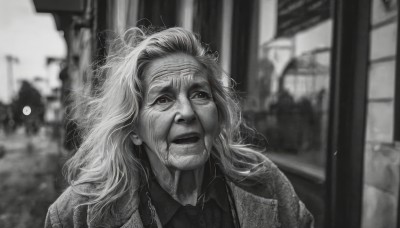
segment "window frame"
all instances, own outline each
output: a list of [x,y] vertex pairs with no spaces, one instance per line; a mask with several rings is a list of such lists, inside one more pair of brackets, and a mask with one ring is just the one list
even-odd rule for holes
[[357,228],[361,227],[363,185],[364,153],[367,99],[370,33],[371,1],[355,0],[356,1],[336,0],[333,4],[333,43],[331,63],[331,76],[330,113],[329,121],[327,165],[326,169],[327,181],[325,226],[331,228],[348,227]]

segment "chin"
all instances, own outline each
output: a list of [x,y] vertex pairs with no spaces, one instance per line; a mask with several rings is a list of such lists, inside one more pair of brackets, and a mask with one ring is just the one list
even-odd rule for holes
[[192,170],[200,168],[206,163],[209,157],[209,155],[207,152],[206,154],[202,154],[200,157],[199,155],[193,156],[182,156],[177,159],[175,158],[170,159],[169,162],[169,167],[172,168],[179,170],[183,170],[187,171],[188,170]]

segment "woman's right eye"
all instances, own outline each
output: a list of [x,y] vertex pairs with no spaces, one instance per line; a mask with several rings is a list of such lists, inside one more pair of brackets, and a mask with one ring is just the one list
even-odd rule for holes
[[163,97],[158,97],[160,98],[156,99],[155,104],[166,104],[170,102],[171,100],[171,99],[165,96],[161,96]]

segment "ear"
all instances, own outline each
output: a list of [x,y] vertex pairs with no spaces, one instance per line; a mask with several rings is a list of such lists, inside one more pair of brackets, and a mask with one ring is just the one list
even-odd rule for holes
[[143,142],[139,136],[139,134],[138,136],[135,132],[131,132],[133,133],[130,135],[130,137],[132,141],[136,146],[140,146]]

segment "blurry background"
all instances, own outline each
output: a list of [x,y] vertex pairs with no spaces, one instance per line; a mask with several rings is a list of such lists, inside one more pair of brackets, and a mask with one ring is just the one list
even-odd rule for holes
[[0,0],[0,141],[0,227],[41,227],[49,204],[60,194],[65,186],[60,170],[65,160],[75,152],[81,140],[74,123],[68,120],[73,92],[82,89],[87,93],[95,92],[100,82],[92,77],[94,70],[103,63],[108,51],[107,40],[133,26],[148,26],[165,27],[180,26],[199,34],[203,42],[219,55],[219,63],[226,73],[236,81],[246,121],[260,132],[259,141],[267,146],[269,156],[291,180],[297,193],[314,215],[317,227],[400,227],[398,206],[400,150],[400,62],[397,52],[399,47],[398,28],[398,0],[306,0],[67,0]]
[[62,110],[60,98],[61,81],[59,77],[60,68],[64,62],[67,51],[66,45],[61,32],[57,31],[54,21],[54,17],[50,14],[37,14],[33,2],[28,0],[18,0],[12,1],[0,0],[0,7],[0,227],[42,227],[48,206],[58,195],[53,182],[60,171],[58,163],[60,154]]

